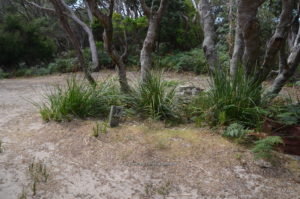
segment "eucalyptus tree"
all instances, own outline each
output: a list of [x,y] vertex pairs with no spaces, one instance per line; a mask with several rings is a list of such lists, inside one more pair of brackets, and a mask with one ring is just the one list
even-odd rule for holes
[[[94,37],[91,27],[81,19],[80,18],[76,13],[76,9],[73,5],[77,3],[77,1],[75,2],[71,2],[68,4],[64,1],[66,0],[59,0],[59,2],[58,2],[61,6],[63,10],[63,13],[65,16],[70,18],[81,27],[88,36],[89,45],[92,59],[92,66],[94,69],[99,67],[99,63],[98,54]],[[33,2],[30,2],[28,1],[29,4],[42,8],[42,7],[37,4]],[[87,11],[87,13],[90,13],[90,9],[89,7],[85,5],[86,6],[85,8]]]
[[215,17],[212,10],[212,6],[209,0],[200,0],[197,9],[199,13],[202,27],[204,34],[204,38],[202,46],[206,58],[209,66],[210,70],[213,71],[217,68],[221,67],[220,66],[218,62],[218,58],[215,40],[216,36],[215,35],[215,30],[214,25],[215,21]]
[[159,6],[157,10],[155,10],[153,2],[150,8],[146,3],[145,0],[141,0],[141,5],[142,9],[148,20],[148,28],[146,37],[144,41],[142,49],[140,55],[141,73],[141,77],[143,82],[147,80],[152,64],[152,54],[154,50],[158,30],[163,14],[165,11],[167,7],[167,0],[160,0],[160,2]]
[[[295,72],[300,62],[300,45],[299,14],[299,1],[291,0],[282,0],[276,8],[282,12],[274,12],[276,15],[267,19],[269,23],[277,23],[276,27],[270,35],[264,40],[267,40],[266,45],[262,45],[262,28],[266,28],[260,25],[261,20],[258,15],[259,11],[263,9],[271,9],[271,2],[264,0],[230,0],[229,11],[231,6],[237,10],[235,14],[229,13],[234,17],[236,22],[231,24],[235,24],[235,35],[233,51],[230,62],[230,73],[234,76],[239,66],[243,66],[245,71],[245,75],[252,78],[260,83],[266,80],[279,59],[278,63],[279,67],[278,74],[270,89],[270,93],[277,94],[288,80]],[[198,2],[198,6],[194,0],[192,2],[198,11],[201,18],[201,23],[203,27],[204,35],[203,49],[210,68],[214,69],[217,64],[218,67],[218,57],[216,54],[216,42],[215,29],[217,16],[216,15],[214,1],[202,0]]]
[[126,71],[126,67],[124,62],[124,58],[127,53],[125,49],[125,51],[121,56],[119,52],[118,52],[114,44],[113,40],[114,30],[112,20],[113,14],[114,12],[115,2],[114,0],[102,1],[90,0],[86,0],[93,14],[99,21],[102,25],[104,29],[103,36],[104,47],[111,58],[113,62],[116,66],[118,71],[119,81],[121,88],[122,92],[129,92],[130,88],[127,79]]
[[28,1],[27,3],[43,10],[51,14],[53,14],[57,16],[64,30],[69,37],[74,48],[80,65],[85,75],[85,78],[89,81],[91,85],[96,85],[96,83],[89,70],[88,65],[85,60],[83,54],[80,43],[77,37],[76,36],[75,32],[70,25],[68,19],[70,16],[73,20],[77,19],[77,22],[80,21],[75,15],[73,12],[73,15],[68,15],[68,12],[70,12],[70,10],[66,9],[66,6],[63,0],[49,0],[53,7],[53,8],[44,7],[33,2]]

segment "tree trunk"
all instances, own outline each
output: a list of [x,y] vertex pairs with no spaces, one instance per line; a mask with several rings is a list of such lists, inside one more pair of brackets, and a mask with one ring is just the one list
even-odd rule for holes
[[294,0],[282,0],[282,11],[280,16],[280,20],[275,32],[272,37],[269,41],[267,47],[266,52],[262,66],[262,71],[260,72],[261,76],[261,81],[265,80],[272,68],[275,64],[275,60],[274,58],[281,48],[286,40],[286,39],[289,27],[290,29],[291,23],[293,18],[292,13],[294,6]]
[[152,53],[155,45],[155,41],[157,29],[158,23],[157,25],[157,21],[154,16],[154,18],[149,19],[149,25],[146,37],[144,41],[142,49],[140,54],[141,72],[141,77],[143,82],[147,81],[146,80],[152,65]]
[[94,0],[87,0],[87,2],[94,16],[100,21],[104,28],[103,39],[104,43],[104,47],[111,58],[114,64],[116,65],[118,73],[120,86],[122,91],[126,93],[130,91],[130,88],[128,82],[127,83],[126,69],[122,56],[119,55],[113,44],[113,31],[112,18],[114,6],[114,0],[110,0],[109,5],[109,11],[108,15],[102,13],[96,1]]
[[231,57],[233,53],[234,43],[233,45],[234,41],[234,34],[235,20],[234,13],[235,1],[237,0],[229,0],[228,5],[229,8],[228,15],[229,31],[227,36],[227,40],[229,51],[229,53],[228,51],[230,57]]
[[218,63],[218,56],[216,51],[215,42],[215,34],[214,23],[214,19],[212,11],[211,6],[208,0],[201,0],[199,3],[198,8],[199,16],[200,14],[202,28],[204,32],[204,38],[203,45],[202,47],[210,69],[212,71],[216,70],[215,69],[220,67]]
[[65,7],[65,9],[69,11],[70,15],[70,16],[75,22],[81,26],[83,30],[87,33],[88,37],[91,54],[93,66],[93,69],[95,69],[99,67],[99,65],[98,54],[94,37],[92,30],[88,25],[78,18],[74,12],[64,1],[65,0],[60,0],[61,4]]
[[114,47],[112,43],[113,35],[113,28],[112,23],[109,24],[112,24],[105,28],[105,30],[103,34],[104,47],[112,59],[113,63],[116,65],[119,79],[119,81],[122,92],[126,93],[130,91],[130,88],[128,82],[127,83],[126,67],[122,58],[119,54]]
[[299,44],[293,48],[288,60],[287,64],[283,69],[278,75],[274,81],[272,86],[271,87],[271,91],[269,91],[273,94],[278,94],[281,90],[284,85],[289,79],[291,77],[292,77],[296,70],[299,64],[300,58],[300,44]]
[[146,37],[144,41],[142,49],[140,54],[141,72],[141,76],[142,82],[145,82],[148,78],[149,72],[152,66],[152,54],[154,50],[155,45],[155,41],[157,37],[159,25],[163,14],[167,6],[167,0],[162,0],[160,1],[160,5],[157,11],[154,11],[152,7],[151,10],[146,4],[144,0],[141,0],[141,5],[145,15],[147,16],[148,20],[148,28]]
[[80,66],[82,69],[84,73],[85,77],[89,82],[92,86],[96,85],[96,81],[94,79],[91,75],[86,64],[84,60],[83,53],[82,53],[79,41],[76,37],[74,32],[70,26],[67,18],[63,11],[64,9],[61,4],[58,0],[50,0],[53,5],[61,23],[61,24],[68,35],[76,52]]
[[234,48],[232,57],[230,61],[230,75],[234,77],[235,76],[238,69],[238,67],[242,65],[242,59],[244,48],[244,43],[242,31],[240,26],[239,23],[236,26],[235,35]]
[[[292,77],[296,70],[299,64],[300,60],[300,27],[298,31],[297,37],[295,40],[294,46],[291,50],[291,52],[284,67],[282,67],[280,72],[274,81],[271,87],[270,92],[271,94],[275,95],[279,93],[284,85],[289,79],[291,77]],[[283,64],[284,64],[284,62],[280,62]]]
[[240,0],[238,4],[238,25],[241,29],[242,35],[243,33],[244,46],[245,46],[243,55],[242,59],[242,63],[245,69],[246,75],[248,75],[252,74],[255,70],[257,64],[259,52],[260,43],[259,36],[259,23],[256,17],[258,10],[258,9],[265,0]]
[[287,64],[287,57],[286,52],[285,45],[283,45],[280,50],[279,55],[279,73],[283,72],[284,69]]

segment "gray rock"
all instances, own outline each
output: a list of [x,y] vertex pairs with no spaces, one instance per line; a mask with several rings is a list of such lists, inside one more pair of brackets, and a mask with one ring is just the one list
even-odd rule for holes
[[119,106],[111,106],[109,117],[109,126],[113,128],[113,127],[117,127],[119,125],[123,112],[123,108]]
[[198,87],[192,86],[180,86],[179,88],[178,86],[177,94],[183,96],[193,96],[198,95],[201,91],[205,90]]
[[272,164],[271,163],[261,159],[257,160],[254,162],[257,166],[258,166],[262,168],[268,168],[272,167]]

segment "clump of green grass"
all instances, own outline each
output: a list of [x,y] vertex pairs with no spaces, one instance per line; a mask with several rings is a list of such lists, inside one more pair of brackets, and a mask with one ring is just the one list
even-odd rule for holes
[[283,141],[281,137],[277,136],[270,136],[261,140],[256,141],[255,144],[254,149],[253,147],[252,151],[254,154],[254,158],[257,159],[263,159],[270,160],[272,157],[272,153],[271,153],[274,147],[280,144],[283,144]]
[[120,100],[120,95],[118,89],[112,80],[106,81],[99,83],[95,88],[86,83],[75,79],[76,78],[72,78],[67,80],[67,84],[66,88],[58,86],[53,90],[49,93],[45,95],[45,102],[40,105],[36,105],[39,107],[41,116],[42,116],[43,120],[47,121],[51,120],[58,121],[70,120],[74,117],[84,118],[91,117],[106,116],[109,112],[111,105],[117,105]]
[[228,72],[222,71],[217,71],[212,75],[210,83],[210,90],[206,92],[201,93],[194,101],[193,105],[192,105],[198,121],[209,121],[210,125],[224,124],[226,125],[232,123],[237,122],[242,124],[248,127],[256,127],[260,121],[265,112],[263,108],[264,101],[262,98],[262,93],[263,91],[260,85],[252,80],[252,78],[248,78],[244,76],[244,74],[241,70],[237,72],[236,77],[231,77]]
[[157,120],[174,120],[179,119],[179,117],[175,110],[176,110],[175,96],[175,92],[176,86],[173,82],[163,80],[163,73],[157,73],[151,72],[148,77],[147,82],[138,82],[132,89],[131,93],[128,94],[126,98],[126,102],[132,112],[137,115],[150,118]]
[[101,123],[97,122],[93,128],[92,135],[92,136],[97,137],[101,134],[107,134],[107,130],[108,124],[106,123]]

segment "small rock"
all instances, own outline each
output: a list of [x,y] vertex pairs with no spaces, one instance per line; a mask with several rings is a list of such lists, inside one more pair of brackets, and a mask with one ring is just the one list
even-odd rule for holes
[[192,86],[181,86],[179,87],[178,88],[178,92],[177,90],[178,95],[184,96],[188,95],[193,96],[197,95],[202,91],[204,90],[198,87]]
[[262,168],[268,168],[272,167],[272,164],[271,163],[261,159],[257,160],[254,162],[257,166],[258,166]]
[[111,108],[109,116],[109,126],[113,128],[113,127],[117,127],[119,125],[121,117],[122,117],[123,110],[122,107],[118,106],[111,106]]

